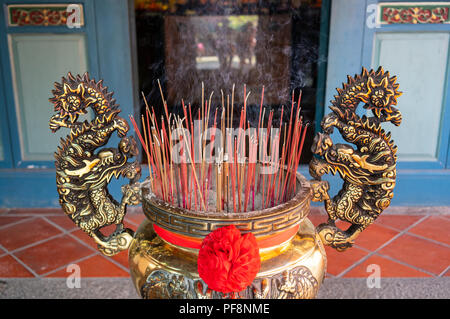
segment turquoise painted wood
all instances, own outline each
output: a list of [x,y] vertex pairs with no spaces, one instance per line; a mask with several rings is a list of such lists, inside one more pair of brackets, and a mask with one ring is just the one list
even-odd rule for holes
[[[331,3],[331,10],[329,36],[327,70],[327,76],[325,94],[325,103],[323,106],[323,114],[327,114],[331,111],[328,107],[336,94],[336,88],[341,87],[342,82],[346,81],[348,75],[360,73],[362,64],[361,59],[361,48],[363,44],[365,15],[364,14],[366,6],[365,1],[359,0],[333,0]],[[332,134],[333,140],[337,143],[343,143],[344,141],[337,131]]]
[[[45,160],[41,157],[40,159],[31,159],[26,157],[26,145],[23,144],[24,129],[21,125],[21,119],[25,116],[18,111],[18,106],[22,106],[20,98],[17,93],[17,83],[14,70],[15,64],[15,56],[10,54],[11,40],[15,35],[48,35],[52,34],[59,35],[71,35],[76,34],[85,36],[88,49],[87,52],[87,69],[95,75],[98,75],[97,36],[95,22],[92,11],[94,11],[93,2],[84,0],[77,3],[83,3],[85,16],[85,25],[80,28],[69,28],[65,26],[51,27],[38,26],[38,27],[27,26],[21,27],[7,27],[6,14],[0,15],[0,57],[3,70],[2,75],[3,82],[5,86],[5,102],[7,110],[11,151],[12,164],[8,167],[21,168],[49,168],[53,167],[53,161],[51,156]],[[14,0],[10,1],[0,0],[0,4],[2,4],[2,10],[6,10],[6,4],[33,4],[38,2],[29,0],[23,1]],[[44,74],[47,70],[37,63],[34,69]],[[50,80],[47,87],[51,87],[54,81],[59,79],[65,74],[61,74],[55,79]],[[46,106],[41,106],[38,108],[45,112],[51,107],[49,102]],[[72,3],[72,1],[58,1],[52,0],[45,3]],[[38,130],[44,133],[44,126]],[[37,56],[43,52],[34,52]],[[47,97],[52,96],[49,90]],[[45,94],[43,91],[41,96],[42,98]]]
[[[122,111],[121,116],[127,119],[129,115],[139,114],[139,105],[136,75],[137,73],[135,52],[132,48],[135,42],[134,22],[133,18],[134,14],[134,5],[132,1],[120,0],[95,0],[95,19],[97,22],[97,35],[99,63],[99,71],[100,77],[104,79],[106,84],[110,90],[115,92],[114,97],[117,101]],[[113,136],[108,144],[116,146],[119,141],[118,136]]]
[[[10,157],[0,162],[0,207],[54,207],[59,206],[56,188],[54,164],[49,152],[56,150],[58,143],[45,138],[52,107],[51,103],[43,104],[43,98],[51,97],[51,86],[69,71],[57,68],[70,66],[70,71],[77,73],[87,69],[92,77],[98,80],[103,79],[110,90],[115,92],[115,97],[121,105],[123,118],[133,114],[137,95],[134,89],[133,61],[132,46],[134,42],[134,36],[130,29],[133,23],[133,12],[129,13],[132,1],[124,0],[93,1],[81,0],[75,2],[84,4],[85,25],[78,29],[70,29],[66,27],[7,27],[4,12],[0,15],[0,67],[2,71],[0,81],[0,112],[9,116],[0,118],[2,143],[5,155]],[[48,46],[40,47],[32,64],[27,50],[21,51],[20,45],[30,45],[33,34],[47,42]],[[52,39],[59,38],[78,52],[52,52]],[[26,96],[26,90],[33,90],[41,103],[35,107],[42,111],[41,118],[37,118],[38,111],[33,109],[30,96]],[[4,10],[6,4],[19,3],[42,3],[34,0],[0,0],[1,9]],[[19,56],[18,61],[10,59],[8,39],[29,41],[15,41],[15,57]],[[117,198],[120,194],[120,186],[126,181],[117,181],[110,186],[111,193]],[[34,79],[50,86],[39,90],[33,85]],[[15,89],[13,78],[15,72],[23,76]],[[44,3],[74,3],[67,0],[49,0]],[[16,107],[18,99],[17,92],[21,92],[22,98],[21,109]],[[51,54],[55,60],[55,67],[48,72]],[[57,55],[65,55],[68,60],[65,66]],[[118,138],[114,138],[110,145],[117,146]],[[41,138],[45,140],[37,147],[35,142]],[[34,50],[44,43],[40,42],[30,49]],[[29,79],[40,72],[42,77]],[[22,68],[33,68],[26,73]],[[48,59],[42,54],[49,53]],[[21,138],[26,142],[21,145]],[[53,47],[56,51],[61,49]]]
[[[393,74],[398,76],[401,90],[405,92],[399,99],[399,107],[404,115],[404,121],[400,127],[386,126],[393,134],[394,139],[399,145],[399,156],[395,194],[392,205],[429,205],[433,206],[450,205],[450,197],[448,193],[450,186],[450,154],[449,150],[450,134],[450,86],[448,52],[450,25],[386,25],[378,26],[373,24],[376,12],[372,8],[379,2],[375,0],[348,1],[344,0],[333,0],[332,4],[330,26],[330,41],[328,55],[328,66],[326,96],[327,101],[331,100],[347,74],[353,75],[360,72],[362,65],[369,68],[382,65]],[[339,190],[339,178],[332,179],[332,189]],[[342,138],[333,136],[335,142],[342,142]],[[325,105],[325,114],[329,112],[328,105]]]
[[[401,169],[397,171],[397,183],[394,192],[394,197],[390,206],[450,206],[450,196],[447,195],[450,188],[450,170],[444,170],[440,169],[434,170],[415,170]],[[322,179],[329,181],[330,185],[330,195],[335,196],[342,186],[341,178],[337,176],[327,176]],[[306,167],[302,167],[299,171],[309,179],[310,177]],[[323,203],[317,203],[313,202],[312,206],[323,206]]]
[[16,99],[15,108],[19,130],[18,132],[20,141],[21,161],[52,161],[55,145],[59,144],[59,139],[67,133],[62,130],[54,134],[44,124],[55,113],[48,100],[51,95],[51,90],[54,89],[53,83],[69,72],[76,74],[82,74],[88,71],[85,34],[73,33],[69,34],[10,34],[9,39],[9,49],[12,62],[13,84],[14,95]]
[[340,87],[342,82],[345,81],[348,74],[355,74],[361,72],[361,50],[364,33],[365,11],[366,6],[365,1],[357,0],[335,0],[331,2],[331,9],[328,50],[327,75],[325,101],[324,110],[325,114],[329,112],[328,103],[332,100],[334,95],[337,94],[335,88]]
[[[6,106],[5,84],[4,83],[2,77],[0,77],[0,111],[2,115],[0,118],[0,145],[1,149],[0,160],[0,170],[3,168],[11,167],[12,163],[12,153],[9,133],[8,112]],[[0,74],[3,74],[2,66],[0,62]]]
[[1,131],[0,134],[0,161],[3,161],[4,159],[3,141],[2,140]]
[[[444,87],[444,92],[442,97],[442,105],[440,127],[437,140],[437,145],[436,160],[420,161],[415,161],[411,158],[405,161],[399,161],[398,166],[399,169],[429,169],[450,168],[449,156],[450,152],[449,144],[450,142],[450,96],[448,93],[450,89],[449,72],[449,61],[447,56],[446,65],[442,68],[446,75],[443,81]],[[362,60],[364,65],[373,65],[375,53],[375,40],[378,35],[385,33],[394,33],[425,34],[437,35],[444,33],[448,34],[450,31],[450,24],[418,24],[404,25],[398,24],[396,25],[383,25],[372,28],[366,28],[362,52]],[[376,4],[377,0],[367,0],[368,6]],[[435,84],[440,80],[434,77],[431,82]],[[371,12],[366,14],[366,23],[370,18]],[[395,1],[379,1],[382,2],[402,2],[397,0]],[[444,39],[443,44],[449,45]],[[416,75],[411,74],[410,77],[414,78]],[[422,2],[414,0],[408,2]],[[435,88],[431,88],[433,91]]]
[[[392,136],[399,148],[398,155],[399,161],[438,161],[438,141],[441,130],[443,103],[443,98],[445,90],[449,40],[449,33],[437,32],[430,33],[390,32],[375,34],[375,42],[372,66],[376,68],[381,65],[392,74],[398,75],[398,81],[401,85],[401,91],[405,92],[399,99],[398,108],[402,110],[403,122],[400,129],[392,129]],[[383,127],[390,130],[393,126],[388,124]]]
[[[4,147],[5,143],[7,146],[8,142],[5,138],[4,134],[8,127],[7,125],[6,116],[3,116],[2,119],[1,123],[0,136],[0,163],[6,162],[5,161],[5,154]],[[3,84],[0,80],[0,102],[3,106],[4,108],[4,97],[3,88]],[[6,113],[6,110],[2,111]],[[4,140],[6,140],[6,144],[5,142]]]

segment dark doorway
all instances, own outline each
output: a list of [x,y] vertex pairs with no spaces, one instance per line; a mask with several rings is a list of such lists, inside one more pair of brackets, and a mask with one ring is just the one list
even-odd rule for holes
[[[315,130],[316,105],[322,98],[324,84],[318,75],[320,67],[325,67],[324,57],[320,56],[321,32],[328,34],[328,30],[324,30],[324,4],[319,0],[265,1],[252,0],[244,1],[214,1],[210,0],[188,1],[163,1],[135,0],[135,9],[138,55],[139,89],[145,96],[149,105],[153,106],[157,114],[163,114],[163,109],[158,78],[171,112],[180,113],[181,98],[195,108],[200,105],[202,81],[208,94],[213,91],[213,105],[221,105],[222,91],[225,96],[231,94],[233,84],[235,84],[234,102],[241,105],[244,99],[243,88],[245,83],[247,92],[251,92],[248,101],[249,119],[259,108],[261,92],[264,85],[264,106],[274,110],[276,115],[284,104],[285,110],[291,107],[292,91],[296,102],[301,91],[301,114],[305,122],[310,123],[303,150],[302,163],[309,163],[311,156],[310,147]],[[285,112],[284,120],[288,120],[289,112]],[[141,106],[145,108],[141,94]]]

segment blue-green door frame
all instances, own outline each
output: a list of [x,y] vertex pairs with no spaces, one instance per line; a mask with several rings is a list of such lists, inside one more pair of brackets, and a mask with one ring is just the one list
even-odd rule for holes
[[[342,82],[346,81],[346,76],[360,73],[362,66],[371,67],[375,32],[450,32],[450,24],[408,25],[382,25],[377,28],[370,28],[367,23],[373,13],[370,9],[369,5],[385,1],[369,0],[332,0],[330,23],[327,76],[324,113],[329,113],[328,103],[336,93],[335,88],[340,87]],[[414,206],[450,206],[450,146],[450,69],[447,61],[447,77],[445,85],[446,91],[443,108],[441,127],[437,160],[425,162],[398,162],[397,179],[394,198],[391,205]],[[339,178],[327,178],[332,184],[332,194],[336,193],[340,187]],[[334,139],[339,143],[343,140],[335,133]],[[425,1],[397,1],[389,0],[388,2],[427,2]]]
[[[12,82],[11,63],[9,56],[7,41],[7,35],[14,33],[81,33],[85,34],[87,45],[88,70],[92,78],[103,79],[110,90],[115,92],[114,96],[120,105],[123,116],[134,114],[137,97],[137,93],[135,89],[135,63],[133,46],[135,42],[133,14],[134,4],[132,0],[79,0],[75,2],[83,5],[85,25],[80,28],[32,26],[11,27],[7,26],[5,10],[7,4],[43,4],[39,1],[27,0],[0,0],[1,9],[0,20],[0,112],[1,136],[4,149],[4,158],[0,162],[0,207],[54,207],[59,206],[56,189],[54,163],[46,161],[22,161],[18,131],[17,119]],[[117,195],[120,191],[120,183],[112,183],[110,187],[112,193]],[[67,0],[46,0],[44,4],[63,3],[75,3]],[[117,145],[118,138],[114,136],[109,143]],[[53,107],[49,102],[48,108]],[[41,124],[48,127],[48,123]]]

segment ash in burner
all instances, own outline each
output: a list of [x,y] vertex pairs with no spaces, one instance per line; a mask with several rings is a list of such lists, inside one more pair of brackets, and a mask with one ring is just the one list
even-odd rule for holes
[[[254,192],[250,192],[247,200],[245,189],[240,189],[241,193],[238,197],[238,190],[237,186],[233,191],[230,187],[225,187],[225,190],[221,190],[219,195],[217,184],[217,175],[213,175],[210,188],[207,194],[206,203],[206,210],[203,206],[198,195],[194,189],[187,193],[185,206],[183,206],[183,199],[181,195],[174,196],[173,201],[165,201],[170,205],[191,210],[199,210],[211,212],[221,212],[232,213],[256,211],[278,206],[291,199],[294,194],[291,194],[286,200],[280,201],[281,197],[278,193],[278,197],[267,195],[267,190],[263,191],[262,186]],[[160,186],[156,184],[156,188],[152,189],[149,177],[140,186],[152,190],[145,196],[149,200],[155,197],[162,199],[156,194],[161,192]],[[283,186],[282,181],[272,179],[272,187],[275,192],[281,193]],[[298,192],[302,186],[300,182],[296,181],[295,188]],[[201,168],[197,167],[196,172],[199,176]],[[266,176],[265,182],[268,183],[270,176]],[[246,176],[248,167],[245,167],[245,174]],[[233,192],[236,195],[233,202]],[[221,199],[223,201],[222,205],[219,204]]]

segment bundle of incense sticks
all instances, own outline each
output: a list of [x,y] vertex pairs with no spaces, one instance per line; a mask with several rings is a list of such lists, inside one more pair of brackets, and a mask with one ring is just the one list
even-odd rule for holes
[[175,206],[191,210],[213,211],[235,213],[273,207],[289,200],[296,194],[297,188],[296,172],[300,161],[308,124],[304,125],[300,113],[301,92],[296,104],[292,93],[289,122],[283,122],[284,107],[281,107],[279,127],[272,127],[274,116],[274,109],[267,112],[263,105],[264,99],[264,87],[262,88],[257,129],[252,127],[247,119],[247,102],[249,95],[244,84],[244,102],[240,112],[239,127],[233,128],[234,96],[234,85],[231,96],[222,94],[222,103],[213,110],[211,104],[212,94],[206,100],[202,82],[202,97],[197,118],[193,118],[191,104],[185,105],[182,100],[183,116],[169,114],[167,104],[160,89],[165,114],[159,123],[153,107],[149,107],[143,95],[146,106],[145,115],[141,115],[141,130],[137,121],[130,115],[130,119],[147,157],[149,169],[149,186],[154,195]]

